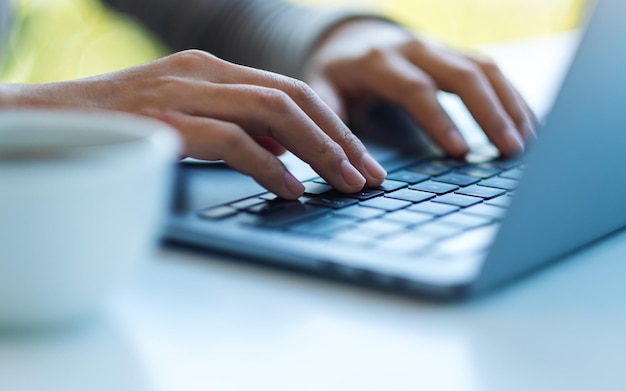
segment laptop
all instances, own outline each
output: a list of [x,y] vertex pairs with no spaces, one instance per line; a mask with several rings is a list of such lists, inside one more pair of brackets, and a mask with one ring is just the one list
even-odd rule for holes
[[536,270],[623,228],[626,224],[626,53],[618,45],[626,35],[626,3],[621,0],[598,0],[566,78],[536,142],[519,159],[458,161],[442,157],[401,110],[382,103],[352,122],[352,127],[390,174],[382,187],[349,195],[336,193],[326,182],[296,159],[288,156],[284,162],[305,183],[306,193],[299,201],[282,201],[244,176],[219,163],[179,163],[176,194],[164,237],[169,241],[191,247],[233,255],[241,259],[298,270],[337,280],[422,297],[447,299],[466,297],[486,292]]

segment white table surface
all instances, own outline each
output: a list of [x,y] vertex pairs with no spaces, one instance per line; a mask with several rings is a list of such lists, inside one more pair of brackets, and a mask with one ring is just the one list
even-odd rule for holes
[[[438,305],[242,263],[219,257],[165,248],[117,294],[100,316],[76,329],[39,336],[0,336],[0,390],[136,390],[495,390],[626,390],[626,261],[626,233],[618,234],[536,275],[480,299],[458,304]],[[570,35],[493,47],[504,68],[536,107],[549,104],[550,94],[544,93],[559,83],[553,75],[563,69],[575,40]]]

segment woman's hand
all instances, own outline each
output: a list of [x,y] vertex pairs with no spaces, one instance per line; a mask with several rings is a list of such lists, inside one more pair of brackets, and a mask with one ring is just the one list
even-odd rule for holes
[[430,41],[417,37],[400,27],[384,21],[374,20],[352,20],[339,25],[325,36],[312,54],[304,78],[342,118],[346,118],[348,109],[372,97],[381,98],[403,107],[426,132],[449,156],[462,157],[468,152],[468,147],[457,128],[438,102],[436,94],[439,89],[459,95],[487,136],[504,155],[513,155],[523,150],[525,140],[533,136],[537,119],[519,94],[492,62],[479,56],[457,53]]
[[160,119],[174,126],[183,136],[186,156],[210,160],[221,160],[243,173],[251,176],[260,184],[283,198],[295,199],[303,193],[304,188],[288,171],[276,155],[288,149],[307,163],[338,190],[349,193],[358,191],[366,184],[370,186],[380,185],[387,173],[367,152],[363,145],[323,101],[304,83],[284,76],[232,64],[200,51],[193,50],[178,53],[143,65],[113,73],[81,80],[37,85],[4,85],[0,91],[0,102],[7,106],[62,106],[123,111]]

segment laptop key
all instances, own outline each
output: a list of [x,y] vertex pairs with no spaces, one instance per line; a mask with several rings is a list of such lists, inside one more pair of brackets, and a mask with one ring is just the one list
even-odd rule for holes
[[493,168],[482,167],[478,165],[469,165],[459,169],[457,171],[466,175],[467,175],[483,179],[489,178],[498,175],[503,171],[501,169]]
[[238,210],[232,207],[228,206],[218,206],[220,207],[215,207],[203,210],[198,212],[198,216],[205,219],[214,220],[218,220],[226,218],[234,215],[238,213]]
[[394,192],[389,193],[385,195],[385,197],[395,199],[407,201],[414,203],[418,203],[421,202],[426,201],[435,197],[435,194],[416,190],[405,189],[401,189]]
[[519,180],[522,178],[524,171],[517,168],[505,171],[499,175],[499,176],[503,178]]
[[306,182],[302,184],[304,185],[305,189],[304,193],[306,194],[313,195],[320,195],[329,192],[333,190],[333,187],[329,185],[315,182]]
[[437,220],[430,222],[417,226],[413,231],[417,236],[421,236],[430,238],[434,241],[453,236],[465,230],[465,228],[460,226],[443,223]]
[[285,207],[264,214],[242,213],[237,216],[242,224],[258,226],[268,228],[277,228],[283,226],[294,224],[300,221],[317,217],[325,214],[329,214],[331,210],[327,208],[318,207],[306,204],[296,201],[285,201]]
[[375,237],[379,237],[393,234],[404,231],[406,228],[406,224],[399,222],[380,219],[371,220],[360,223],[357,229],[370,232],[375,233]]
[[362,201],[366,200],[380,196],[384,194],[384,191],[382,190],[370,188],[366,188],[359,191],[361,192],[347,194],[341,193],[339,194],[344,197],[353,198]]
[[386,211],[378,209],[363,207],[359,205],[352,206],[334,211],[333,214],[336,215],[350,217],[360,220],[366,220],[382,216],[386,213]]
[[506,213],[506,209],[501,207],[490,205],[486,203],[476,205],[472,206],[461,211],[462,214],[469,214],[479,216],[487,217],[492,219],[497,220],[501,219]]
[[480,181],[480,178],[475,177],[454,172],[451,172],[446,174],[433,178],[433,181],[446,183],[459,186],[467,186],[471,185]]
[[255,205],[257,205],[265,202],[266,200],[259,198],[253,197],[255,198],[250,198],[235,202],[228,205],[239,210],[245,210]]
[[380,197],[361,202],[362,207],[369,207],[389,211],[393,211],[405,208],[413,204],[407,201],[398,200],[384,197]]
[[433,220],[435,216],[419,212],[414,212],[404,209],[397,211],[388,213],[382,217],[384,220],[388,220],[400,222],[405,224],[408,226],[415,226]]
[[486,217],[460,213],[454,213],[440,218],[438,221],[442,223],[454,225],[466,228],[473,228],[488,224],[492,222],[492,219]]
[[442,216],[458,211],[460,208],[456,206],[431,202],[430,201],[417,204],[410,206],[407,210],[424,213],[430,214],[436,216]]
[[343,208],[348,206],[357,204],[358,200],[341,196],[331,194],[329,195],[317,197],[307,201],[307,204],[330,208],[335,209]]
[[422,182],[415,185],[408,187],[413,190],[417,190],[422,191],[433,193],[438,195],[442,195],[459,189],[459,186],[439,182],[435,182],[431,180],[431,181]]
[[377,189],[381,190],[385,192],[390,192],[404,188],[405,188],[409,185],[405,182],[396,181],[392,180],[386,179],[384,181]]
[[458,194],[450,193],[452,194],[446,194],[438,197],[433,200],[433,202],[440,203],[457,206],[463,208],[464,208],[483,202],[483,200],[479,198],[475,197]]
[[407,170],[403,170],[399,171],[390,173],[387,177],[389,180],[393,180],[403,182],[410,184],[414,184],[420,182],[430,179],[430,176],[425,174],[420,173]]
[[317,236],[329,236],[338,232],[344,230],[353,226],[355,222],[355,219],[337,217],[337,216],[326,215],[319,218],[294,225],[288,228],[289,232],[294,232],[302,234]]
[[388,251],[410,254],[414,254],[422,252],[433,246],[432,238],[419,236],[414,232],[407,232],[396,236],[376,241],[374,244],[377,249]]
[[518,180],[509,179],[500,177],[494,177],[482,181],[477,185],[496,188],[511,191],[516,189],[519,183]]
[[504,190],[495,188],[473,185],[461,189],[456,191],[455,193],[465,195],[483,198],[484,199],[490,199],[504,194],[507,192]]
[[492,199],[484,202],[488,205],[497,206],[497,207],[506,208],[510,205],[512,198],[505,195]]

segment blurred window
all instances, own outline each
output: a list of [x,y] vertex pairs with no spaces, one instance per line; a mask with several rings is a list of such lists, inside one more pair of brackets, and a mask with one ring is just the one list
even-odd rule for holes
[[[150,34],[127,18],[122,17],[106,9],[96,0],[12,0],[17,11],[13,31],[0,59],[0,80],[7,82],[43,82],[69,79],[103,73],[145,62],[163,55],[166,51]],[[571,29],[576,26],[585,0],[359,0],[347,3],[376,9],[412,28],[437,37],[454,45],[472,45],[545,34]],[[291,0],[297,3],[319,6],[336,5],[338,0]]]

